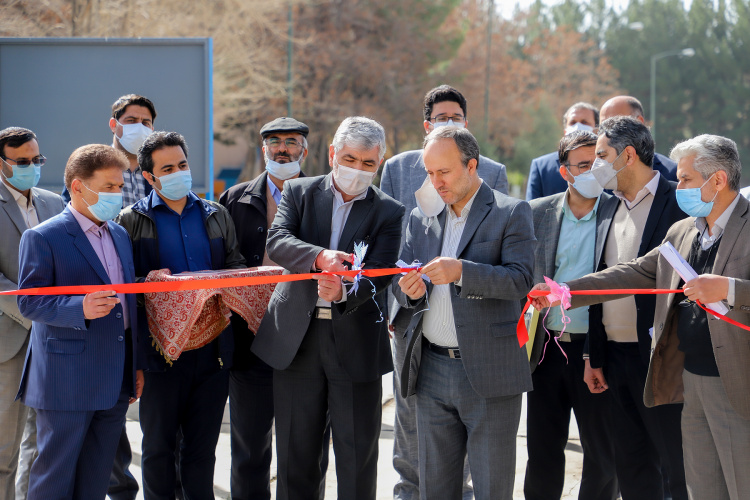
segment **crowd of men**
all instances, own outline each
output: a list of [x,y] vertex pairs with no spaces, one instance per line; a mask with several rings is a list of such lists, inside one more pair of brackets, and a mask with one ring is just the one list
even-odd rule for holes
[[[277,463],[276,499],[323,499],[330,441],[333,445],[339,499],[375,499],[383,375],[393,370],[395,402],[393,465],[399,475],[394,499],[512,499],[522,395],[527,392],[528,459],[523,491],[527,500],[562,498],[566,447],[572,409],[579,428],[584,457],[579,499],[747,499],[750,458],[750,345],[743,329],[704,309],[704,304],[724,304],[729,320],[750,324],[749,202],[740,194],[741,165],[735,143],[721,136],[701,135],[673,146],[670,158],[657,154],[638,99],[617,95],[600,107],[580,101],[565,111],[559,149],[531,163],[526,202],[509,196],[505,166],[481,155],[478,142],[468,129],[467,100],[454,88],[442,84],[424,96],[424,147],[385,160],[379,189],[372,183],[386,156],[385,130],[365,116],[344,118],[330,143],[328,176],[304,176],[309,127],[293,117],[279,117],[260,128],[265,171],[255,179],[229,188],[215,203],[193,193],[186,140],[177,132],[154,131],[155,105],[146,97],[130,94],[115,100],[110,120],[112,146],[93,144],[77,147],[65,165],[63,196],[36,187],[46,161],[34,132],[15,126],[0,131],[0,231],[0,286],[1,290],[133,283],[162,268],[175,273],[277,266],[286,274],[314,273],[314,279],[278,283],[256,333],[238,314],[215,339],[170,361],[154,346],[143,298],[113,290],[68,294],[0,296],[0,499],[135,499],[140,486],[129,470],[132,454],[124,423],[128,405],[140,399],[142,494],[147,500],[212,498],[217,445],[227,398],[231,417],[231,495],[236,500],[271,498],[272,433],[275,426]],[[536,295],[531,345],[519,347],[516,326],[529,290],[551,290],[544,277],[587,294],[574,296],[568,312],[554,299]],[[354,280],[340,274],[355,265],[354,251],[365,244],[365,269],[414,267],[407,273]],[[659,250],[668,241],[697,273],[682,279]],[[598,294],[596,289],[680,289],[670,294]]]

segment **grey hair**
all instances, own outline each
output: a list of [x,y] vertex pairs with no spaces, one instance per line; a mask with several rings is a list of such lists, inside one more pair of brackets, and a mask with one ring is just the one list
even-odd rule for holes
[[444,126],[433,129],[425,138],[423,144],[424,149],[431,143],[443,139],[450,139],[454,141],[460,153],[463,166],[467,167],[470,160],[475,159],[478,163],[480,152],[479,144],[476,139],[468,129],[452,126]]
[[650,131],[647,127],[635,118],[628,116],[615,116],[603,121],[599,127],[599,136],[604,135],[608,140],[608,145],[616,150],[619,156],[626,147],[632,146],[641,162],[647,166],[652,167],[654,155],[654,141]]
[[727,174],[729,188],[733,191],[739,191],[741,178],[742,168],[736,143],[728,138],[715,135],[703,134],[679,143],[671,150],[670,158],[677,162],[684,158],[695,155],[693,167],[706,180],[717,171],[722,170]]
[[338,152],[345,146],[354,147],[358,149],[370,150],[376,146],[379,148],[379,160],[382,160],[386,152],[386,138],[384,128],[377,122],[371,119],[359,116],[345,118],[338,128],[334,136],[332,143],[335,151]]

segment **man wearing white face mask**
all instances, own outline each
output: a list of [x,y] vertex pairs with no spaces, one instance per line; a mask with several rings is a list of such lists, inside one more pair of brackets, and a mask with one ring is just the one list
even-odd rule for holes
[[[140,422],[143,433],[142,454],[143,490],[145,500],[169,499],[175,496],[175,449],[178,430],[182,436],[179,473],[185,498],[213,498],[213,478],[215,463],[215,451],[228,392],[229,369],[233,358],[233,336],[230,328],[225,329],[217,338],[202,347],[184,352],[170,366],[151,343],[145,307],[138,307],[138,321],[144,334],[138,350],[142,357],[146,381],[152,387],[144,393],[140,408]],[[184,138],[176,132],[156,132],[148,137],[140,149],[138,158],[143,175],[153,188],[151,194],[121,212],[117,220],[129,233],[133,242],[136,276],[145,277],[150,271],[167,268],[173,273],[245,268],[245,264],[239,249],[232,220],[226,209],[217,203],[200,199],[191,191],[192,181]]]
[[[375,498],[379,431],[381,422],[381,376],[393,369],[386,325],[381,316],[385,314],[385,302],[381,293],[390,281],[390,277],[362,279],[356,291],[336,275],[320,274],[313,280],[280,283],[276,288],[252,346],[252,352],[275,369],[273,376],[278,468],[277,499],[283,500],[317,499],[321,477],[319,466],[321,441],[329,413],[338,481],[338,498],[366,500]],[[367,269],[392,267],[397,259],[404,207],[371,184],[385,153],[385,132],[380,124],[365,117],[349,117],[340,124],[329,149],[329,163],[333,172],[325,176],[289,180],[285,185],[282,199],[268,237],[268,257],[285,268],[285,273],[308,273],[312,270],[332,272],[345,270],[344,262],[351,262],[355,243],[367,245],[364,263]]]
[[[588,308],[568,312],[570,323],[564,323],[558,307],[540,315],[531,355],[533,390],[527,394],[527,436],[528,458],[524,488],[525,500],[559,499],[562,495],[565,472],[565,448],[568,437],[571,410],[575,411],[583,452],[583,469],[579,493],[579,500],[615,499],[618,493],[609,415],[610,393],[592,394],[582,381],[584,370],[583,350],[588,329]],[[596,134],[584,131],[576,131],[561,138],[559,147],[560,175],[569,184],[566,192],[530,201],[534,223],[534,231],[539,239],[534,270],[534,282],[543,282],[546,275],[561,283],[595,271],[597,231],[605,225],[599,206],[610,198],[603,190],[590,170],[595,157]],[[558,344],[546,335],[558,337]]]
[[[559,175],[560,164],[557,151],[533,159],[530,168],[527,184],[526,199],[530,200],[563,192],[567,190],[567,184]],[[576,131],[594,131],[599,123],[599,110],[594,106],[585,102],[578,102],[568,108],[562,118],[563,136]]]

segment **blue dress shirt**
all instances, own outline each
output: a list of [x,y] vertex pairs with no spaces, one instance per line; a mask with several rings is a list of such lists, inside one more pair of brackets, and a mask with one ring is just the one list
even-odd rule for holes
[[186,204],[180,215],[169,207],[154,190],[151,195],[151,200],[158,237],[158,242],[160,265],[169,269],[172,274],[189,271],[200,271],[212,269],[210,244],[201,211],[200,200],[192,191],[188,193]]

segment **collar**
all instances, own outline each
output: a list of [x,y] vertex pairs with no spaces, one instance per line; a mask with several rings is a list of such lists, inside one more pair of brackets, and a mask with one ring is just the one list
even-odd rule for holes
[[574,222],[581,221],[587,221],[597,214],[598,206],[601,199],[601,195],[597,197],[595,204],[590,212],[580,219],[576,218],[569,206],[568,199],[568,194],[566,193],[564,197],[563,196],[564,202],[562,209],[564,217]]
[[103,227],[108,229],[106,222],[100,226],[96,223],[78,211],[73,207],[72,203],[68,202],[68,207],[84,233],[89,232],[96,234],[101,237],[100,233]]
[[615,191],[612,193],[625,203],[628,209],[632,209],[649,194],[655,196],[657,192],[659,183],[660,175],[660,171],[654,171],[654,175],[650,181],[638,192],[632,202],[628,201],[624,196],[621,191]]
[[[158,206],[162,206],[171,210],[172,210],[161,197],[154,188],[150,196],[154,196],[151,203],[153,209]],[[201,199],[190,190],[186,196],[187,198],[186,204],[184,208],[185,210],[190,208],[197,202]]]
[[365,198],[371,187],[370,185],[365,191],[358,195],[348,202],[344,202],[342,195],[336,187],[334,182],[332,174],[330,174],[330,188],[334,196],[334,199],[338,205],[343,205],[347,203],[351,203],[355,201],[361,200]]
[[29,196],[28,201],[23,194],[8,184],[4,177],[3,177],[2,181],[6,186],[8,190],[19,205],[23,204],[27,207],[33,203],[33,189],[29,189]]
[[714,226],[714,234],[708,234],[707,227],[707,223],[704,217],[697,217],[694,222],[696,228],[701,234],[703,239],[708,243],[713,243],[722,235],[732,213],[735,209],[741,195],[738,193],[732,202],[717,219]]
[[268,187],[270,190],[271,194],[274,199],[281,196],[281,192],[272,180],[269,174],[266,178]]
[[455,213],[451,206],[447,206],[448,210],[448,217],[452,220],[456,220],[460,219],[465,221],[469,214],[473,204],[483,184],[483,181],[480,177],[480,185],[477,189],[474,194],[466,204],[463,208],[460,216],[455,215]]

